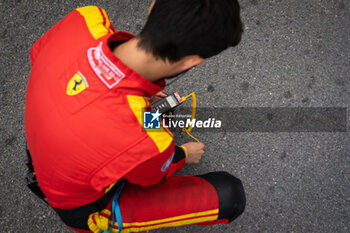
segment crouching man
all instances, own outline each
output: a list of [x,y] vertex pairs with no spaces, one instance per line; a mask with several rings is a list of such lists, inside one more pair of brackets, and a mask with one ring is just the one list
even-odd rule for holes
[[156,131],[142,130],[143,111],[150,110],[149,98],[159,94],[165,87],[165,79],[175,76],[201,63],[206,59],[240,43],[243,27],[240,18],[240,8],[237,0],[156,0],[151,6],[147,23],[139,34],[135,36],[129,33],[115,30],[105,10],[95,6],[89,6],[75,9],[36,42],[30,52],[32,68],[28,84],[25,115],[25,126],[28,145],[38,183],[50,206],[55,210],[66,225],[77,232],[138,232],[161,228],[195,224],[206,225],[231,222],[244,212],[245,205],[245,194],[240,180],[225,172],[213,172],[196,176],[172,176],[187,164],[198,164],[206,148],[202,143],[190,142],[176,147],[171,132],[166,128]]

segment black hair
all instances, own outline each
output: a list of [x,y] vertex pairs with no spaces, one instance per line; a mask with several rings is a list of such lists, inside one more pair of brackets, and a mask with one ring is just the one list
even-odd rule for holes
[[165,61],[175,62],[188,55],[198,55],[203,58],[208,58],[218,54],[229,47],[235,46],[240,42],[243,31],[243,24],[240,18],[240,7],[237,0],[156,0],[155,4],[144,27],[138,37],[139,39],[138,46],[148,52],[151,52],[156,58],[160,58]]

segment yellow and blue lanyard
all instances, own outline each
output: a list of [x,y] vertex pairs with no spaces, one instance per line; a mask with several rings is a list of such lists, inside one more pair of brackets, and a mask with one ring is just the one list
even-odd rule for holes
[[126,180],[123,180],[119,187],[118,188],[115,195],[114,195],[112,203],[112,212],[111,210],[112,218],[112,223],[108,231],[107,232],[103,231],[102,233],[110,233],[115,223],[115,221],[117,221],[118,227],[118,231],[117,233],[121,232],[123,225],[121,213],[118,199],[124,186],[125,186]]

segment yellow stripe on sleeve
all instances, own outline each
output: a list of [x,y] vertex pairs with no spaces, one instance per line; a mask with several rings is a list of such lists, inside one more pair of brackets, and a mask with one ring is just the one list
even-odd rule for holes
[[[145,130],[150,138],[153,140],[157,147],[160,153],[164,152],[170,145],[172,143],[173,139],[171,135],[162,127],[158,130],[147,129]],[[129,105],[131,108],[141,126],[143,127],[143,114],[144,110],[147,106],[147,103],[144,98],[145,97],[139,96],[128,95],[127,97]]]
[[105,10],[101,9],[101,12],[100,9],[96,6],[88,6],[76,9],[84,18],[88,28],[92,36],[96,39],[97,39],[105,35],[111,31],[110,24],[111,26],[110,21]]
[[103,13],[106,20],[105,26],[109,31],[109,32],[113,33],[113,31],[111,27],[111,23],[109,17],[107,13],[104,9],[101,8],[102,12]]

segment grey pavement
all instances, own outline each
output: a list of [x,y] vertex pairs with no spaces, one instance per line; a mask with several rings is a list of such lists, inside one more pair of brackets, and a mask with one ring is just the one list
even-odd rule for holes
[[[196,91],[200,107],[349,107],[350,68],[350,2],[345,0],[269,0],[246,0],[241,2],[245,31],[242,42],[238,47],[230,49],[198,66],[168,88],[167,92],[178,91],[184,94]],[[222,131],[215,133],[205,132],[195,135],[208,146],[205,156],[199,165],[185,167],[179,175],[191,175],[220,170],[228,171],[243,180],[247,197],[246,211],[235,221],[229,225],[201,226],[190,226],[153,231],[159,233],[212,232],[219,233],[244,232],[350,232],[350,140],[348,127],[347,132],[295,133],[238,133]],[[51,27],[76,7],[92,4],[100,6],[107,10],[116,29],[137,33],[145,21],[150,0],[59,1],[19,0],[0,0],[0,65],[1,69],[0,88],[1,103],[0,118],[0,232],[70,232],[52,210],[30,193],[25,185],[24,178],[26,170],[23,163],[25,156],[24,108],[26,88],[30,66],[28,53],[33,43]],[[178,143],[189,141],[188,135],[180,134],[175,137]]]

